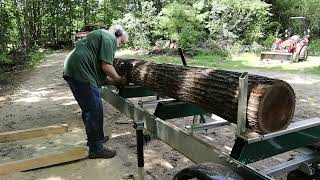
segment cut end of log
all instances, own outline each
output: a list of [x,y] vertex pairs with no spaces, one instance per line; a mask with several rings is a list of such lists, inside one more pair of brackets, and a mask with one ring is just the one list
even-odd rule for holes
[[[295,95],[293,90],[289,84],[283,81],[278,80],[274,82],[269,88],[265,88],[264,95],[261,97],[256,118],[252,119],[248,119],[249,124],[255,125],[251,127],[256,131],[260,133],[265,134],[282,130],[288,127],[292,120],[294,114],[295,106]],[[262,91],[258,90],[260,93]]]

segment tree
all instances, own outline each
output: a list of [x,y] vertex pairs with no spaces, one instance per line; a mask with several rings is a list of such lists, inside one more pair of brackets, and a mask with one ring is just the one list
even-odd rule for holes
[[152,31],[153,31],[155,25],[156,9],[153,3],[151,2],[146,1],[141,3],[141,11],[131,12],[124,15],[124,18],[118,20],[113,23],[118,24],[122,24],[126,29],[129,33],[130,37],[130,40],[129,45],[137,49],[142,48],[146,49],[150,47],[153,39]]
[[159,22],[157,26],[155,31],[156,35],[161,36],[168,39],[172,42],[176,42],[180,46],[185,49],[195,48],[203,39],[205,33],[203,24],[201,23],[201,19],[197,16],[197,12],[195,8],[189,5],[181,4],[177,2],[173,2],[164,7],[158,16],[157,21]]
[[9,4],[3,1],[0,1],[0,15],[1,19],[0,24],[0,35],[1,33],[0,40],[0,55],[5,52],[7,52],[7,45],[10,41],[10,27],[12,27],[12,17],[9,12]]
[[207,27],[210,32],[210,37],[218,41],[222,41],[227,40],[230,44],[234,41],[239,41],[245,44],[250,44],[259,40],[259,38],[263,37],[264,26],[268,23],[269,7],[270,5],[259,0],[225,0],[217,1],[219,0],[214,0],[210,3],[211,7],[208,18]]
[[101,2],[99,6],[98,21],[99,22],[104,24],[111,25],[113,21],[123,17],[126,11],[126,3],[123,1],[125,0],[105,0]]
[[[302,16],[306,17],[307,21],[308,21],[309,27],[313,35],[318,35],[320,32],[320,14],[318,13],[320,9],[320,4],[318,0],[298,0],[294,1],[288,0],[283,0],[279,1],[273,0],[265,0],[269,3],[272,4],[271,8],[272,18],[272,22],[275,22],[275,25],[280,27],[280,31],[284,31],[288,26],[288,18],[292,16]],[[272,33],[272,31],[276,28],[271,26],[272,27],[268,30]]]

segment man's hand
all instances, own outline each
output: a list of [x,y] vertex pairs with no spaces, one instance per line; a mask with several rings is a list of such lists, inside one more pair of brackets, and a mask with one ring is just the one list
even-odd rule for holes
[[115,85],[118,89],[126,85],[128,85],[128,81],[125,75],[121,76],[119,76],[117,72],[115,70],[113,66],[113,65],[106,63],[102,62],[102,68],[105,73],[108,77],[107,80],[109,80],[109,82],[112,82],[112,79],[115,84]]
[[127,80],[126,76],[121,76],[120,80],[118,81],[117,82],[115,86],[119,89],[123,88],[124,86],[129,84]]
[[128,81],[126,77],[127,76],[121,76],[119,83],[119,84],[124,85],[122,86],[128,85]]

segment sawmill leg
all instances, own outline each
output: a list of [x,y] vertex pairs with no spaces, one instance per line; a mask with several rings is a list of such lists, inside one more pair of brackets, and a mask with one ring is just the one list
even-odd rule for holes
[[144,130],[144,122],[136,122],[135,121],[134,126],[136,130],[137,149],[138,165],[138,172],[139,180],[144,180],[144,153],[143,149],[144,141],[143,128]]

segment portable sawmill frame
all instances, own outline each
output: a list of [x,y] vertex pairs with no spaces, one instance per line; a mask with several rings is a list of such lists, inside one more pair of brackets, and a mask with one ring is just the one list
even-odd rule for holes
[[[155,96],[156,93],[140,86],[130,85],[118,90],[111,86],[106,86],[102,88],[102,96],[104,100],[133,120],[137,133],[138,165],[138,173],[141,179],[143,179],[143,140],[138,140],[143,130],[166,143],[195,163],[206,162],[212,162],[220,164],[233,170],[245,179],[274,179],[275,176],[297,170],[304,172],[308,177],[316,174],[319,170],[320,157],[318,153],[304,146],[318,142],[320,139],[320,118],[316,118],[299,121],[291,123],[287,129],[269,134],[263,135],[253,132],[246,128],[247,89],[248,87],[248,73],[243,73],[239,78],[239,93],[238,106],[237,129],[235,135],[235,142],[230,155],[222,152],[208,143],[193,135],[193,131],[204,129],[217,128],[230,123],[221,118],[212,122],[191,125],[190,129],[183,129],[165,121],[169,119],[200,115],[210,116],[210,113],[208,113],[196,105],[180,102],[174,99],[160,99],[152,101],[139,101],[137,105],[127,98],[134,98],[150,96]],[[259,171],[247,165],[247,164],[271,157],[291,150],[296,150],[301,154],[293,159],[267,169]],[[154,113],[147,111],[146,108],[152,106],[156,108]]]

